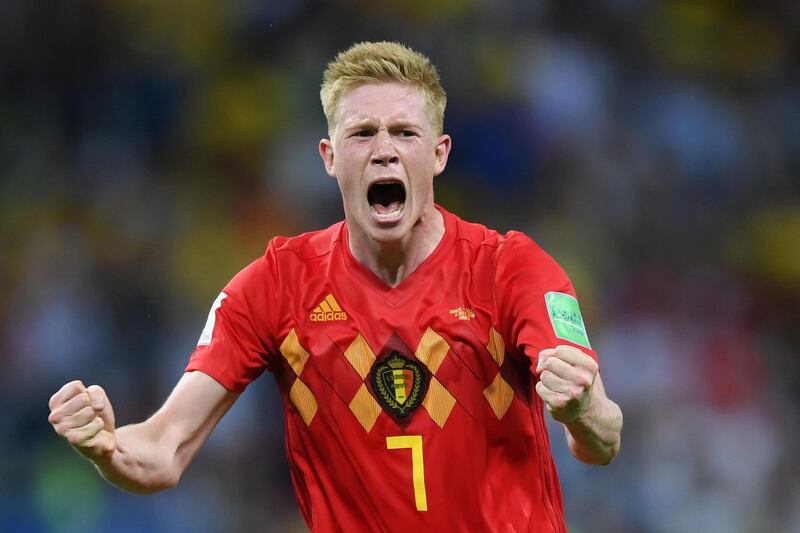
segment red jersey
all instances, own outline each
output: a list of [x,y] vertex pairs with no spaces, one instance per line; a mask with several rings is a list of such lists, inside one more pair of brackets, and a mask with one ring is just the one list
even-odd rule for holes
[[241,391],[266,369],[276,376],[285,415],[286,449],[296,496],[304,518],[312,531],[497,531],[566,532],[560,489],[550,451],[542,401],[534,390],[536,378],[531,370],[540,350],[571,342],[592,356],[571,283],[560,267],[530,239],[517,231],[502,235],[481,225],[468,223],[441,208],[446,232],[434,252],[398,286],[391,288],[350,255],[346,222],[292,238],[277,237],[271,241],[265,254],[234,277],[214,304],[199,345],[186,370],[201,370],[232,391]]

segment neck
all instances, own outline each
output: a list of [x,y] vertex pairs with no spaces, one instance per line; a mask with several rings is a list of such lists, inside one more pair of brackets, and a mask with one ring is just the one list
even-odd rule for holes
[[443,215],[432,205],[417,221],[410,231],[403,239],[396,241],[376,241],[368,237],[364,231],[354,225],[348,225],[349,237],[349,248],[354,257],[375,275],[391,287],[397,286],[420,266],[423,261],[434,251],[444,235],[445,229]]

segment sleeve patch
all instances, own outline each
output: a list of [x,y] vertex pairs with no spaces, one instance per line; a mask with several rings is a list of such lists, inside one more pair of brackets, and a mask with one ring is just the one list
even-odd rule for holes
[[556,337],[563,339],[584,347],[591,349],[584,323],[579,307],[577,299],[568,294],[557,292],[549,292],[545,294],[545,301],[552,326]]
[[221,292],[213,303],[208,315],[208,317],[204,328],[198,341],[198,346],[202,346],[209,345],[211,342],[216,321],[216,312],[221,306],[223,300],[228,296],[223,292]]

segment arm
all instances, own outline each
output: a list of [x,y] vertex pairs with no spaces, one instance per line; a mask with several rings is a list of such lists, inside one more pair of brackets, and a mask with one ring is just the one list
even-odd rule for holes
[[612,401],[606,396],[599,373],[598,373],[591,391],[587,409],[583,416],[572,422],[565,423],[565,432],[567,437],[569,448],[574,457],[586,463],[602,465],[609,464],[618,453],[620,448],[622,423],[623,419],[621,410],[617,404]]
[[185,469],[218,422],[238,398],[238,394],[230,392],[210,377],[200,372],[189,372],[183,376],[163,406],[146,421],[116,429],[113,410],[103,389],[95,385],[86,388],[80,381],[69,382],[51,398],[49,420],[56,432],[70,443],[74,449],[94,463],[101,475],[111,483],[127,491],[143,494],[155,492],[176,485]]
[[607,397],[598,370],[597,364],[590,356],[571,346],[562,345],[555,348],[541,351],[536,371],[540,379],[536,386],[537,394],[541,397],[552,417],[564,424],[570,451],[577,459],[590,464],[605,465],[610,463],[619,451],[622,425],[622,414],[619,406]]

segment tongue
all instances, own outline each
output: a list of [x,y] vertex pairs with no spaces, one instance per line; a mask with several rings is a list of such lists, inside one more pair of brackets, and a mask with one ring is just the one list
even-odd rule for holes
[[402,204],[398,201],[393,201],[388,206],[380,203],[373,204],[373,207],[378,214],[388,214],[399,210]]

